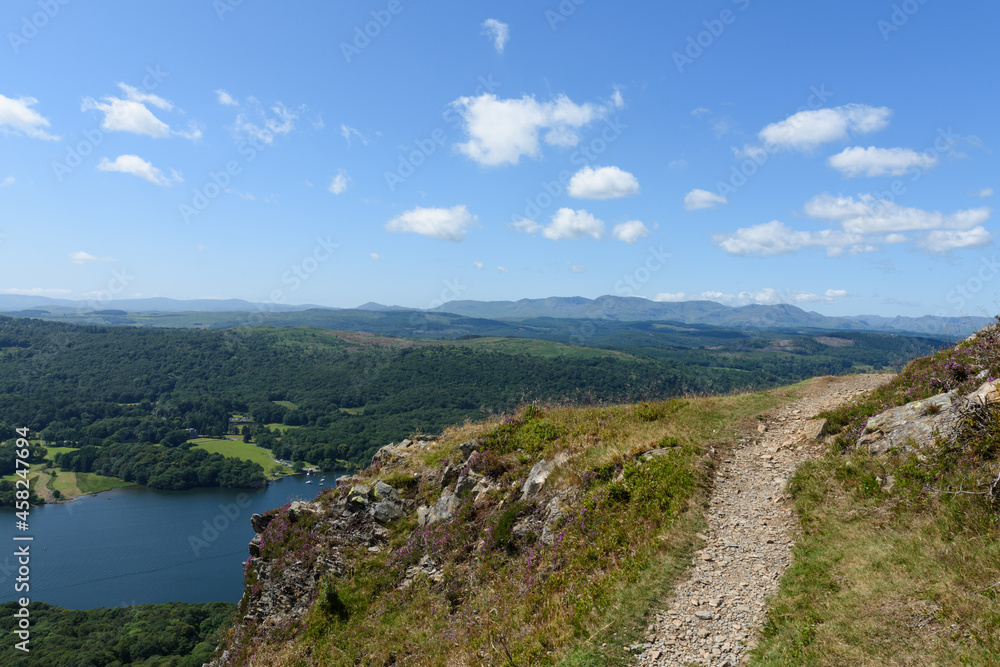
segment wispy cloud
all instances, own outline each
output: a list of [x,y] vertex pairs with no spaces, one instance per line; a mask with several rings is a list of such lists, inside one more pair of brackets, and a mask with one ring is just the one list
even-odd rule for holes
[[485,33],[493,42],[495,50],[499,54],[503,53],[505,45],[509,39],[509,25],[493,18],[489,18],[483,22],[482,27]]
[[938,156],[927,153],[919,153],[910,149],[898,148],[878,148],[871,146],[867,148],[857,147],[846,148],[840,153],[832,156],[827,160],[827,164],[841,172],[844,176],[851,177],[863,176],[872,177],[889,175],[894,176],[902,175],[911,169],[926,171],[938,164]]
[[161,170],[155,167],[149,162],[136,155],[127,154],[118,156],[113,162],[104,157],[97,166],[97,170],[131,174],[158,186],[168,186],[184,181],[178,172],[173,171],[170,177],[165,176]]
[[691,211],[713,208],[717,205],[727,203],[727,199],[721,195],[701,189],[693,189],[684,197],[684,206],[686,210]]
[[96,261],[104,262],[117,261],[116,259],[109,257],[97,257],[83,251],[77,251],[69,255],[71,259],[72,263],[81,264]]
[[351,180],[344,169],[340,169],[337,175],[333,177],[329,186],[328,187],[328,191],[336,195],[339,195],[346,191]]
[[123,92],[123,97],[107,96],[98,101],[92,98],[85,98],[81,107],[82,111],[97,110],[104,114],[101,126],[103,130],[110,132],[125,132],[159,138],[178,136],[194,140],[199,139],[202,134],[196,123],[190,123],[187,130],[172,130],[168,124],[160,119],[150,110],[149,105],[167,113],[173,110],[173,104],[161,97],[138,89],[120,82],[117,87]]
[[46,140],[58,140],[59,137],[48,133],[44,128],[50,127],[50,122],[40,114],[32,108],[39,102],[36,98],[30,97],[8,98],[0,93],[0,129],[4,134],[25,135],[31,138]]

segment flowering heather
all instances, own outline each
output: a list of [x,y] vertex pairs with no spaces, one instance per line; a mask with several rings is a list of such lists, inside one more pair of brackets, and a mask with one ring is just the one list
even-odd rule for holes
[[853,446],[871,417],[892,408],[949,391],[956,391],[961,394],[969,393],[983,383],[1000,377],[1000,327],[993,325],[982,330],[970,338],[936,354],[921,358],[912,362],[892,380],[859,400],[822,414],[828,421],[826,432],[840,435],[840,445],[846,448]]

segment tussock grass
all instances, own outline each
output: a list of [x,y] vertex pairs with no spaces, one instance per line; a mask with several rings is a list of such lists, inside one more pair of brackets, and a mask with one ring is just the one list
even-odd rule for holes
[[911,363],[894,381],[826,415],[837,438],[827,457],[801,467],[789,484],[805,531],[794,550],[795,561],[782,580],[759,645],[751,657],[752,665],[1000,665],[1000,500],[990,491],[1000,471],[1000,410],[996,406],[968,409],[955,437],[932,444],[919,453],[872,456],[853,447],[866,421],[879,411],[946,390],[970,391],[1000,371],[997,328],[991,328],[951,349]]
[[[742,426],[779,404],[797,397],[802,385],[766,392],[603,407],[527,406],[516,414],[447,428],[435,449],[385,470],[368,469],[361,479],[383,479],[400,488],[404,495],[431,504],[440,493],[440,483],[427,471],[460,462],[458,444],[479,438],[480,450],[467,465],[495,479],[500,485],[481,503],[466,499],[453,519],[419,529],[412,515],[392,525],[389,548],[377,554],[364,549],[343,553],[349,575],[324,585],[319,601],[301,622],[270,638],[259,638],[245,649],[257,665],[560,665],[575,666],[630,664],[629,645],[641,639],[648,615],[689,562],[703,518],[714,462]],[[560,453],[569,459],[549,480],[544,499],[519,502],[520,486],[532,464]],[[554,543],[545,545],[540,537],[549,500],[557,491],[565,501],[562,519],[553,526]],[[441,572],[440,581],[420,574],[402,588],[406,571],[428,555]],[[642,455],[657,447],[666,451],[648,460]]]

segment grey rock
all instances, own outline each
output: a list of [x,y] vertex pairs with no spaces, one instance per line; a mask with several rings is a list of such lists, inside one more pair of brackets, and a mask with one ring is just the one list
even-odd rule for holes
[[937,437],[947,435],[956,419],[960,402],[953,391],[940,394],[924,400],[912,402],[886,411],[870,419],[857,443],[859,448],[867,448],[873,455],[880,455],[892,448],[899,448],[901,452],[918,451],[933,443]]
[[274,518],[274,514],[253,514],[250,519],[251,525],[255,533],[259,534],[263,532],[269,524]]
[[480,445],[477,440],[470,440],[459,445],[463,460],[467,460],[474,451],[479,451]]
[[435,523],[452,517],[460,504],[460,499],[456,494],[446,489],[441,495],[436,504],[432,506],[421,506],[417,511],[418,525],[423,526]]
[[563,463],[569,459],[565,453],[561,452],[551,461],[542,460],[536,463],[529,472],[528,476],[522,487],[522,491],[521,500],[527,500],[537,495],[542,489],[553,472]]

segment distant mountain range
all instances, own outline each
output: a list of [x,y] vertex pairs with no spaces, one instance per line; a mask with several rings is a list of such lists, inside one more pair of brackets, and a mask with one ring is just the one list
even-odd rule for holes
[[119,310],[129,312],[245,312],[262,310],[266,312],[291,312],[325,307],[314,305],[261,304],[238,299],[206,299],[180,300],[162,297],[133,299],[116,299],[105,302],[58,299],[40,296],[14,295],[0,295],[0,311],[44,310],[52,313],[65,314],[84,313],[99,310]]
[[0,310],[12,315],[28,315],[32,311],[44,311],[56,315],[82,315],[96,311],[124,311],[130,313],[235,313],[242,312],[287,313],[311,310],[339,311],[346,314],[352,310],[379,313],[406,311],[452,314],[485,320],[534,320],[540,318],[597,320],[617,322],[666,321],[730,328],[745,328],[766,330],[793,328],[858,331],[903,332],[953,336],[971,333],[990,323],[992,318],[970,316],[956,317],[923,316],[915,317],[867,315],[831,317],[786,304],[732,307],[710,301],[657,302],[637,297],[604,296],[594,299],[579,297],[556,297],[510,301],[451,301],[429,311],[369,302],[354,309],[331,308],[309,304],[301,305],[264,304],[237,299],[213,299],[179,300],[167,298],[124,299],[101,303],[19,295],[0,295]]

